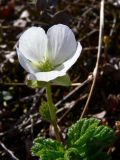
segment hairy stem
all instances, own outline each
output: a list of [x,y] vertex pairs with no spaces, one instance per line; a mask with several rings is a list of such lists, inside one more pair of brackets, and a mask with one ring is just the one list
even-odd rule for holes
[[54,128],[56,139],[59,141],[61,141],[59,130],[57,125],[57,121],[56,114],[54,110],[54,106],[52,98],[51,88],[50,84],[47,84],[46,90],[47,92],[47,96],[49,105],[49,109],[51,120],[51,122]]

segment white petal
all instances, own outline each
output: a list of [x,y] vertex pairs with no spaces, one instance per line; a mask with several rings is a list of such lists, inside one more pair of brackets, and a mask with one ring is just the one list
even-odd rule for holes
[[67,72],[75,62],[76,62],[80,55],[82,50],[82,47],[80,43],[78,42],[77,50],[76,51],[72,58],[71,58],[63,63],[62,65],[55,69],[61,70],[63,72]]
[[48,82],[57,78],[57,77],[61,77],[65,75],[66,75],[67,70],[74,64],[80,55],[81,53],[82,47],[80,43],[78,42],[77,50],[76,51],[73,57],[68,60],[65,62],[60,66],[56,68],[57,69],[52,71],[46,72],[39,72],[34,74],[29,77],[31,80],[35,80]]
[[31,62],[27,59],[26,58],[19,50],[16,46],[17,56],[18,54],[18,59],[22,67],[28,72],[33,73],[37,72],[37,70],[36,70],[32,67]]
[[45,52],[46,52],[47,46],[47,37],[44,30],[42,28],[38,27],[32,27],[30,28],[23,33],[19,40],[19,49],[20,51],[25,57],[31,61],[35,62],[39,62],[39,61],[43,60]]
[[75,41],[75,37],[73,33],[70,28],[64,25],[60,24],[56,25],[55,25],[49,29],[47,33],[48,41],[48,53],[51,53],[48,56],[48,58],[55,64],[53,65],[58,65],[62,63],[73,56],[76,50],[77,44],[76,39]]
[[63,76],[67,73],[55,70],[48,72],[39,72],[30,76],[29,77],[30,80],[36,80],[41,81],[48,82],[57,78],[58,77],[59,77]]
[[35,78],[34,74],[28,74],[27,77],[28,80],[36,80],[36,76]]

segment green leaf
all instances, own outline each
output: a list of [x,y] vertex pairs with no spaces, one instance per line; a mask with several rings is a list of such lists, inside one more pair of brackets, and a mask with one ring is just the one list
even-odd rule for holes
[[87,118],[78,121],[69,128],[68,133],[68,137],[67,144],[68,148],[76,148],[79,152],[81,157],[85,160],[101,160],[101,156],[105,158],[103,158],[102,159],[106,160],[105,159],[109,160],[109,156],[103,151],[112,144],[114,139],[114,135],[113,130],[108,127],[103,125],[99,125],[99,120],[98,120],[94,118],[86,119]]
[[60,143],[56,141],[51,139],[37,138],[36,138],[34,142],[34,144],[32,148],[32,151],[33,155],[37,156],[42,160],[62,160],[63,157],[64,159],[64,148]]
[[[49,122],[51,122],[51,118],[49,110],[49,106],[48,102],[43,101],[39,109],[40,114],[42,117],[44,119]],[[56,107],[54,106],[53,105],[54,109],[55,114],[56,112]]]
[[32,153],[40,158],[40,160],[97,160],[110,160],[110,156],[107,155],[107,151],[108,147],[112,144],[114,139],[114,135],[113,130],[106,126],[102,125],[99,124],[99,120],[92,118],[86,119],[88,118],[85,118],[78,121],[69,128],[68,130],[67,137],[68,135],[67,144],[64,148],[59,142],[58,142],[54,140],[50,139],[39,138],[35,139],[34,144],[32,148]]
[[64,75],[66,76],[59,77],[52,81],[52,84],[56,85],[65,86],[70,86],[71,83],[70,78],[68,74]]

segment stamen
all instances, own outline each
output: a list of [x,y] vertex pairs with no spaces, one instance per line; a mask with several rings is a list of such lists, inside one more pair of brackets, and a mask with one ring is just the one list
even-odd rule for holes
[[47,59],[42,62],[37,63],[39,62],[36,63],[32,63],[34,67],[35,67],[41,71],[41,72],[45,72],[50,71],[54,69],[54,67],[48,59]]

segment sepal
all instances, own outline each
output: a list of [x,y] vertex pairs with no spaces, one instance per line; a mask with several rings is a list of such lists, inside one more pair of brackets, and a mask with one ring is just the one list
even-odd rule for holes
[[47,83],[42,81],[32,80],[26,80],[26,85],[32,88],[37,89],[35,88],[40,88],[45,87]]
[[[72,85],[71,84],[70,78],[68,74],[64,75],[66,76],[59,77],[51,81],[50,82],[51,85],[68,86]],[[48,82],[33,80],[26,80],[26,85],[32,88],[39,88],[46,87],[47,83]]]
[[52,84],[56,85],[65,86],[70,86],[71,84],[70,78],[68,74],[64,75],[66,76],[59,77],[52,81]]

